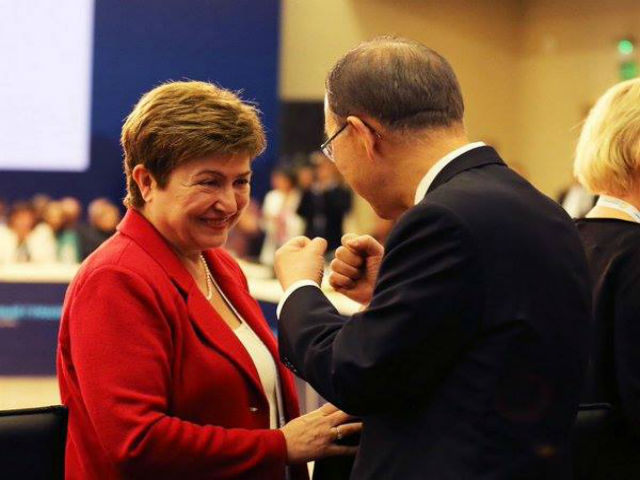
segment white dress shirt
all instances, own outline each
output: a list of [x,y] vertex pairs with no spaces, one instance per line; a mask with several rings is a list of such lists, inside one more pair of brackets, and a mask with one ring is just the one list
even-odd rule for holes
[[[465,153],[473,149],[485,146],[486,144],[480,141],[466,144],[450,152],[436,162],[427,172],[419,183],[414,196],[414,205],[418,204],[424,197],[437,175],[450,163],[455,159]],[[290,295],[299,288],[306,286],[311,286],[320,287],[315,281],[306,279],[295,282],[286,289],[277,307],[277,317],[280,318],[280,314],[284,304]]]

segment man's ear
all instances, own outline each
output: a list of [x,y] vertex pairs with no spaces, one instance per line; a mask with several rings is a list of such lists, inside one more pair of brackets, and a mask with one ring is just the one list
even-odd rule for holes
[[348,116],[346,120],[350,125],[359,141],[361,141],[366,151],[368,159],[373,159],[378,156],[379,150],[378,137],[374,131],[370,128],[357,116]]
[[153,199],[153,195],[157,188],[157,183],[147,168],[141,164],[139,164],[134,167],[131,174],[139,189],[142,197],[146,203]]

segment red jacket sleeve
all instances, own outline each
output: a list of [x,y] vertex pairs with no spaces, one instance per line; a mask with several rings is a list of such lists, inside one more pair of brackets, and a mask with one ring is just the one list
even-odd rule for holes
[[283,434],[277,430],[227,429],[212,425],[198,425],[168,415],[169,408],[172,347],[171,322],[158,295],[140,275],[118,265],[98,268],[77,286],[70,307],[69,325],[71,340],[71,355],[82,396],[97,435],[107,455],[123,475],[150,478],[239,478],[283,478],[286,459],[286,444]]

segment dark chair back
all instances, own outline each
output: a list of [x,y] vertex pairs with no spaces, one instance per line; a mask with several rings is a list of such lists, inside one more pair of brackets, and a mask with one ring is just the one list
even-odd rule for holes
[[601,450],[602,445],[611,434],[611,425],[613,414],[611,405],[606,403],[600,403],[596,404],[581,404],[578,410],[572,433],[572,448],[574,480],[586,480],[592,478]]
[[8,479],[35,480],[64,480],[64,463],[67,428],[67,410],[63,405],[15,410],[0,411],[0,477]]

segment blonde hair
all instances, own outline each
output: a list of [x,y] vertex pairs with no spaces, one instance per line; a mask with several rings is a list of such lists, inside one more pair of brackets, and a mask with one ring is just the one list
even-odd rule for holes
[[584,124],[576,149],[574,165],[574,173],[582,185],[594,193],[619,196],[628,193],[640,179],[640,77],[617,84],[610,88],[597,102],[591,110]]
[[124,168],[127,186],[127,194],[124,200],[125,206],[139,208],[144,205],[144,200],[136,183],[132,177],[132,172],[136,165],[142,164],[149,170],[162,189],[166,184],[170,174],[177,166],[195,159],[212,155],[249,155],[252,159],[263,152],[266,146],[265,132],[259,118],[259,111],[251,104],[242,101],[235,93],[212,84],[198,81],[181,81],[162,84],[143,95],[127,118],[122,128],[121,142],[124,152]]

